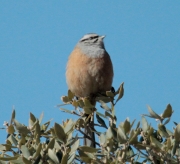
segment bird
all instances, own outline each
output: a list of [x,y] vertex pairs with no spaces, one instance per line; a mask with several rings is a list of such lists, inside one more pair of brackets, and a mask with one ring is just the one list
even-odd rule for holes
[[[112,62],[110,56],[106,50],[105,47],[103,40],[105,38],[105,34],[101,36],[95,33],[88,33],[83,36],[78,42],[69,56],[66,68],[66,80],[68,87],[68,88],[71,92],[75,94],[76,97],[80,98],[89,97],[92,104],[95,105],[95,102],[93,98],[97,93],[99,93],[111,90],[114,75]],[[85,143],[86,141],[85,145],[95,147],[92,142],[91,142],[86,138]],[[93,137],[92,134],[86,134],[89,136]],[[86,130],[86,133],[91,133],[90,131],[88,132]]]

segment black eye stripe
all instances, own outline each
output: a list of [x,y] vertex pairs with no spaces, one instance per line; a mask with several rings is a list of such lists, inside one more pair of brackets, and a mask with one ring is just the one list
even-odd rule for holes
[[84,39],[80,41],[83,42],[88,39]]
[[94,39],[99,37],[97,36],[92,36],[94,37],[90,37],[90,39]]
[[95,43],[97,40],[96,38],[100,37],[98,36],[93,36],[82,40],[80,41],[83,42],[87,40],[89,40],[96,39]]

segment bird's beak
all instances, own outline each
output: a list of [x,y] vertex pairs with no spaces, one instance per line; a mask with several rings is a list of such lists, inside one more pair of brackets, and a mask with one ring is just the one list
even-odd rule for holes
[[104,35],[99,37],[102,39],[102,40],[107,36]]

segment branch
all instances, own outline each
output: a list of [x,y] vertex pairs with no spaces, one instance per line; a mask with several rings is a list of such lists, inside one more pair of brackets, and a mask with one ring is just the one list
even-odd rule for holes
[[90,137],[86,134],[80,129],[78,131],[84,135],[85,137],[86,138],[90,140],[97,145],[100,146],[100,144],[95,141],[93,141],[91,137]]

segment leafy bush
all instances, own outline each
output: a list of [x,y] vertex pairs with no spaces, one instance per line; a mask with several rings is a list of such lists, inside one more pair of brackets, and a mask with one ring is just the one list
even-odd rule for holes
[[[69,90],[67,96],[62,96],[63,105],[70,104],[73,106],[74,110],[59,108],[64,112],[75,115],[79,118],[76,120],[68,119],[60,124],[61,123],[55,123],[53,127],[49,127],[51,122],[42,123],[43,113],[38,120],[31,112],[28,126],[22,124],[15,119],[15,111],[12,112],[11,120],[10,123],[4,122],[7,129],[8,136],[5,144],[0,144],[0,163],[3,164],[8,162],[12,164],[60,164],[90,163],[97,164],[123,164],[127,162],[136,164],[141,163],[161,163],[178,164],[180,160],[180,149],[179,145],[180,141],[180,124],[175,123],[175,127],[172,132],[165,127],[169,122],[173,111],[171,106],[169,103],[161,116],[153,111],[149,106],[148,109],[149,114],[142,115],[141,122],[137,122],[135,126],[135,120],[131,122],[128,118],[125,121],[118,124],[115,113],[115,105],[124,95],[123,82],[116,92],[108,91],[105,95],[99,94],[96,99],[104,110],[100,113],[97,109],[93,107],[88,98],[76,99],[73,94]],[[96,141],[94,141],[84,133],[84,129],[89,125],[87,120],[94,115],[95,121],[91,128],[92,132],[96,134]],[[158,129],[151,126],[151,124],[147,122],[146,117],[150,117],[154,119],[159,120]],[[96,148],[83,145],[84,138],[88,138],[93,142],[95,142]],[[111,107],[107,106],[110,101]],[[109,125],[105,125],[108,120]]]

